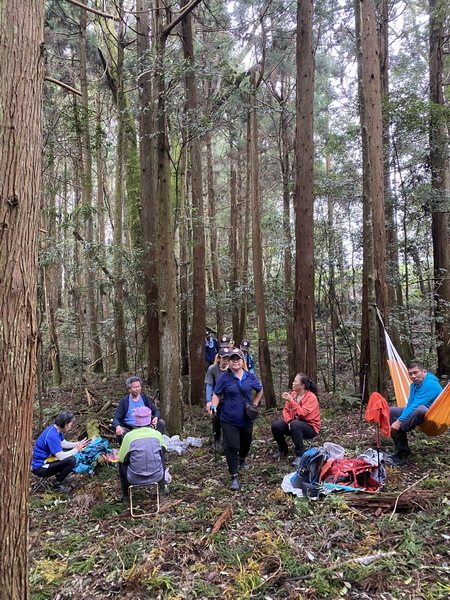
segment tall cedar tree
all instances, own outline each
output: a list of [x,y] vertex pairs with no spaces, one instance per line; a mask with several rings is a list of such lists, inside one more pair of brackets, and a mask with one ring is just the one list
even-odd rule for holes
[[23,2],[1,2],[0,7],[0,79],[1,99],[0,122],[0,378],[2,385],[0,404],[2,423],[0,491],[0,598],[7,600],[27,600],[29,595],[28,578],[28,494],[32,425],[32,412],[35,388],[37,327],[36,316],[38,220],[41,183],[42,130],[41,113],[43,70],[43,0],[23,0]]
[[376,305],[383,317],[387,317],[386,250],[383,157],[383,129],[381,105],[381,88],[379,50],[374,0],[355,0],[355,19],[357,35],[359,98],[363,153],[363,290],[361,345],[361,365],[369,364],[367,393],[378,391],[385,393],[386,379],[386,362],[381,359],[380,348],[385,348],[381,339],[383,334],[377,318]]
[[146,319],[148,354],[148,383],[154,387],[158,385],[159,367],[159,345],[157,304],[158,300],[156,248],[157,220],[156,181],[156,166],[155,103],[153,95],[153,81],[151,72],[148,67],[148,61],[150,57],[150,18],[151,0],[137,0],[137,47],[139,71],[138,77],[140,96],[139,127],[139,144],[141,191],[141,223],[143,235],[143,266],[146,307]]
[[[190,339],[190,401],[192,405],[199,404],[203,401],[205,365],[206,294],[205,283],[205,244],[201,144],[198,130],[198,121],[199,109],[197,97],[197,81],[195,70],[194,50],[191,13],[188,13],[182,21],[182,35],[186,72],[185,78],[187,119],[189,134],[190,177],[191,185],[192,215],[192,317]],[[183,0],[179,6],[183,7],[187,6],[187,1]]]
[[313,115],[314,85],[313,11],[313,0],[299,0],[297,4],[297,40],[296,44],[297,82],[296,111],[297,115],[296,134],[296,175],[295,208],[295,246],[296,250],[295,265],[294,324],[294,358],[295,370],[306,373],[312,379],[316,379],[317,368],[314,308],[314,195],[313,189],[314,165]]
[[450,207],[449,191],[450,185],[448,135],[447,125],[441,115],[444,104],[443,83],[443,44],[447,36],[444,31],[444,17],[446,4],[441,0],[430,0],[429,4],[430,18],[429,30],[430,44],[429,56],[430,70],[430,99],[431,105],[430,136],[430,157],[432,180],[432,228],[434,271],[434,287],[438,366],[437,372],[439,376],[450,376],[450,277],[449,268],[450,260],[448,218]]

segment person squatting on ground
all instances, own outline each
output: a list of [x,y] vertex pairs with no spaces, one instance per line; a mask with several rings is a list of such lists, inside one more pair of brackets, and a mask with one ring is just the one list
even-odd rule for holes
[[162,434],[164,433],[166,426],[165,420],[160,419],[160,412],[150,397],[142,393],[142,381],[139,377],[133,376],[126,379],[126,386],[129,392],[120,402],[117,408],[112,424],[115,429],[116,435],[116,439],[119,444],[122,442],[123,436],[134,428],[134,415],[137,408],[145,406],[152,411],[152,426],[158,430]]
[[394,460],[403,461],[411,452],[408,445],[407,432],[411,431],[423,423],[426,413],[433,402],[441,393],[442,389],[436,376],[427,372],[423,364],[418,361],[413,361],[408,364],[408,373],[412,382],[410,386],[410,394],[405,407],[390,407],[390,413],[391,435],[394,442],[395,451],[391,456]]
[[134,428],[124,435],[118,457],[119,463],[118,467],[123,501],[128,500],[128,489],[130,485],[147,485],[159,482],[160,494],[167,495],[168,489],[165,484],[165,463],[164,456],[166,446],[161,433],[150,426],[152,422],[152,412],[146,405],[137,408],[134,414]]
[[300,373],[295,376],[292,386],[292,392],[283,392],[282,399],[286,401],[282,413],[283,418],[272,423],[272,433],[274,438],[278,445],[278,450],[274,455],[275,460],[288,454],[288,446],[286,442],[285,436],[291,436],[294,442],[295,454],[294,464],[298,466],[301,457],[305,451],[303,443],[304,439],[312,439],[319,433],[320,427],[320,413],[318,400],[316,395],[317,391],[317,386],[306,374]]
[[[245,461],[250,449],[252,439],[253,423],[246,415],[245,404],[250,401],[257,406],[261,399],[263,392],[262,384],[255,375],[244,370],[244,357],[242,351],[234,349],[231,353],[230,360],[230,367],[219,379],[213,391],[210,408],[211,412],[217,408],[221,396],[222,404],[220,418],[223,440],[223,445],[231,480],[229,489],[235,491],[240,490],[240,483],[237,471],[249,468]],[[252,391],[257,392],[252,400]]]
[[[221,375],[228,370],[231,352],[229,347],[221,348],[218,353],[219,358],[219,362],[211,365],[208,369],[205,376],[205,392],[206,406],[208,414],[211,414],[210,409],[212,398],[212,393],[217,382]],[[220,401],[216,408],[215,413],[212,418],[214,429],[213,449],[218,449],[220,444],[221,435],[220,414],[222,405]]]
[[[65,440],[65,434],[71,430],[75,419],[75,416],[73,412],[65,410],[60,412],[55,418],[54,424],[48,426],[39,436],[34,446],[31,465],[32,473],[40,477],[46,478],[56,475],[56,479],[53,485],[54,489],[63,493],[70,491],[69,487],[63,485],[64,480],[67,484],[69,472],[72,472],[76,465],[76,460],[74,455],[81,451],[88,445],[90,440],[86,438],[78,442],[69,442]],[[50,462],[46,462],[49,457],[53,457],[57,459]]]

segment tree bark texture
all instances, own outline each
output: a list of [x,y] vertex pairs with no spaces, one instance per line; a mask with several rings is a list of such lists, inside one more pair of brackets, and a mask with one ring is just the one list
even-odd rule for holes
[[181,399],[180,363],[177,297],[177,276],[174,249],[173,221],[171,195],[171,178],[168,129],[165,101],[165,83],[164,62],[167,37],[163,28],[163,14],[167,13],[161,1],[157,0],[154,13],[155,33],[155,44],[157,67],[155,75],[155,95],[158,99],[156,130],[157,130],[157,187],[158,217],[157,267],[159,323],[161,411],[170,432],[179,432],[182,426]]
[[98,324],[98,314],[97,297],[95,288],[96,274],[96,268],[93,257],[95,252],[94,247],[93,204],[93,191],[92,158],[90,134],[90,120],[87,75],[87,42],[86,38],[87,22],[87,11],[80,8],[80,85],[82,97],[81,132],[82,144],[82,164],[83,168],[82,187],[82,199],[85,230],[85,237],[87,245],[87,251],[86,255],[87,263],[85,271],[86,285],[87,316],[89,329],[89,339],[91,354],[90,358],[93,372],[98,373],[103,373],[103,363]]
[[28,578],[28,509],[27,505],[32,434],[32,412],[35,388],[37,329],[36,314],[37,274],[38,220],[41,192],[41,167],[42,145],[41,110],[43,74],[43,20],[44,4],[42,0],[25,0],[21,2],[1,2],[0,7],[0,234],[0,380],[2,384],[0,411],[2,422],[0,485],[0,599],[5,600],[27,600],[29,595]]
[[259,187],[258,131],[256,107],[256,98],[255,73],[251,74],[251,84],[252,88],[250,102],[249,155],[251,179],[250,179],[253,216],[252,220],[253,264],[256,311],[257,318],[259,359],[259,369],[264,391],[265,404],[267,408],[275,408],[276,405],[268,340],[264,291],[264,282],[261,227],[261,201]]
[[314,170],[313,109],[314,93],[313,7],[313,0],[298,0],[297,5],[297,40],[296,44],[297,80],[296,111],[297,115],[296,134],[296,179],[295,202],[295,287],[293,311],[294,315],[293,327],[294,331],[294,353],[295,372],[305,372],[310,378],[315,380],[317,371],[314,308],[314,194],[313,190]]
[[138,13],[137,24],[137,46],[139,66],[140,111],[139,116],[139,132],[141,184],[141,214],[144,282],[146,303],[146,320],[148,355],[148,383],[153,386],[158,386],[159,370],[158,298],[156,255],[157,243],[156,239],[157,231],[157,204],[156,195],[157,173],[155,124],[155,109],[156,101],[153,95],[153,82],[151,72],[149,72],[150,52],[150,26],[149,11],[151,7],[151,0],[138,0],[136,5]]
[[[185,16],[182,22],[182,32],[184,55],[187,70],[185,78],[189,140],[190,172],[192,208],[192,316],[190,338],[190,405],[198,405],[203,402],[205,369],[206,292],[205,277],[205,243],[201,143],[198,126],[199,108],[197,97],[197,82],[195,74],[195,64],[191,13]],[[188,3],[183,1],[180,6],[184,6]]]
[[211,139],[211,134],[209,131],[205,134],[205,138],[207,157],[207,174],[208,206],[209,230],[210,243],[211,263],[213,289],[212,287],[216,308],[216,331],[221,333],[224,329],[224,320],[222,296],[222,278],[219,260],[218,247],[218,241],[216,221],[215,180],[214,175]]
[[380,348],[384,348],[383,332],[377,318],[376,306],[383,317],[387,319],[386,252],[383,155],[383,125],[381,107],[381,83],[379,49],[374,0],[355,0],[355,19],[357,35],[359,95],[363,153],[363,296],[361,342],[361,366],[369,364],[367,394],[377,391],[386,395],[387,367],[382,357]]
[[444,36],[447,37],[444,27],[445,3],[441,0],[429,0],[430,20],[429,28],[430,48],[430,97],[431,107],[430,132],[430,157],[432,181],[432,236],[433,242],[435,318],[436,324],[438,368],[437,372],[438,376],[450,376],[450,274],[449,270],[450,258],[449,233],[450,187],[448,135],[447,124],[438,110],[444,108],[443,77],[443,50]]

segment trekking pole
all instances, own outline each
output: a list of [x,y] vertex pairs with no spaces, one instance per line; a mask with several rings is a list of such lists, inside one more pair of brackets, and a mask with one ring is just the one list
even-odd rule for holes
[[217,466],[217,446],[215,442],[215,436],[216,420],[217,416],[216,415],[216,411],[215,407],[211,407],[212,417],[212,436],[214,452],[214,463],[216,468]]
[[361,403],[360,418],[362,421],[363,417],[363,408],[366,385],[367,373],[368,368],[368,364],[366,362],[363,367],[361,371],[362,376],[363,376],[362,384]]
[[378,469],[377,474],[378,472],[378,480],[380,483],[380,449],[381,445],[380,434],[380,424],[376,422],[376,442]]

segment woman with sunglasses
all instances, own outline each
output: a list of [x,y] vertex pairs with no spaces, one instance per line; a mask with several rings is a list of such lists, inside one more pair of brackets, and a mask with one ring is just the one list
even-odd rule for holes
[[[262,384],[254,374],[244,369],[244,356],[241,350],[235,348],[230,355],[229,369],[218,379],[213,392],[210,410],[214,411],[222,397],[222,407],[220,417],[225,455],[231,479],[229,489],[236,492],[240,489],[239,470],[244,470],[249,468],[245,461],[250,449],[253,430],[253,421],[246,416],[245,403],[252,403],[257,407],[261,399],[263,392]],[[253,398],[253,392],[257,392]]]

